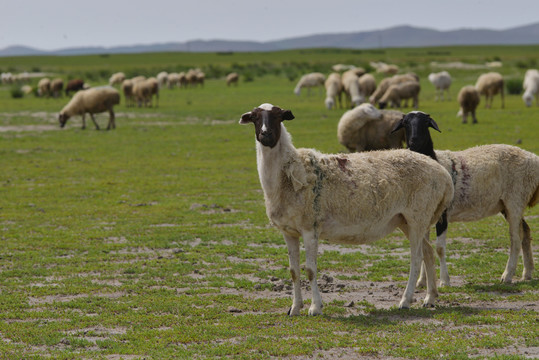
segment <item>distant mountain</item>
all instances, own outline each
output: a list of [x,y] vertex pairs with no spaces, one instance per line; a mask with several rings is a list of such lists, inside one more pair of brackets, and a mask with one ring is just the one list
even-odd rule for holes
[[0,56],[57,55],[112,54],[129,53],[166,52],[257,52],[309,48],[338,48],[361,49],[401,47],[447,46],[454,45],[521,45],[539,44],[539,21],[538,23],[502,30],[476,29],[461,29],[445,31],[409,26],[399,26],[381,30],[349,33],[321,34],[265,42],[247,41],[212,40],[194,40],[186,42],[177,42],[143,45],[120,46],[114,47],[87,47],[69,48],[51,51],[40,50],[23,46],[11,46],[0,50]]

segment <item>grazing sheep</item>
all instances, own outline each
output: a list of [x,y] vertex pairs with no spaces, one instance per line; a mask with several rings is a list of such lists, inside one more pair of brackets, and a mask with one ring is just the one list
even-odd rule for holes
[[172,89],[178,85],[179,79],[179,74],[177,73],[169,73],[167,79],[167,85],[169,89]]
[[133,77],[131,80],[133,84],[133,85],[137,83],[138,82],[146,80],[146,77],[142,75],[138,75],[140,76]]
[[112,74],[110,78],[109,79],[109,85],[113,86],[116,85],[121,85],[126,78],[125,74],[122,72],[118,72],[113,74]]
[[229,86],[233,84],[237,86],[238,85],[239,75],[238,73],[234,72],[230,73],[229,73],[226,78],[226,82],[227,86]]
[[310,94],[310,89],[313,87],[323,87],[325,82],[326,78],[324,74],[317,72],[313,72],[315,73],[311,73],[303,75],[298,82],[293,92],[298,96],[299,96],[302,88],[308,88],[308,94]]
[[133,93],[133,85],[134,87],[132,80],[128,79],[127,79],[122,82],[121,88],[125,98],[126,107],[130,107],[134,106],[135,102],[135,101]]
[[38,83],[37,87],[38,89],[38,94],[43,97],[49,97],[50,95],[50,86],[51,84],[50,79],[46,78],[42,78]]
[[0,74],[2,84],[10,84],[14,82],[14,77],[12,73],[8,72],[6,73],[1,73],[1,76]]
[[331,109],[335,108],[336,104],[336,98],[340,108],[342,108],[341,93],[342,95],[343,87],[341,77],[338,73],[331,73],[326,80],[324,84],[326,89],[326,95],[325,104],[327,109]]
[[365,74],[359,77],[359,88],[361,96],[365,99],[368,98],[375,92],[376,88],[376,81],[373,75],[369,74]]
[[409,81],[415,81],[419,82],[419,79],[417,75],[413,73],[408,73],[401,75],[396,75],[389,78],[386,78],[381,81],[378,86],[374,92],[370,97],[369,100],[371,104],[376,105],[389,87],[391,85]]
[[80,90],[84,89],[84,81],[81,79],[73,79],[69,81],[68,82],[65,89],[65,95],[68,96],[70,92],[76,92]]
[[470,114],[472,115],[473,123],[477,123],[476,110],[480,102],[480,96],[478,90],[473,86],[469,85],[463,87],[459,92],[458,97],[458,101],[460,105],[460,109],[456,116],[462,116],[462,123],[467,123],[467,115]]
[[60,78],[55,78],[57,79],[53,79],[50,83],[50,91],[53,96],[53,97],[57,98],[57,97],[61,96],[64,84],[63,80]]
[[100,129],[94,117],[94,114],[108,111],[110,115],[107,130],[115,128],[115,117],[113,109],[113,106],[120,104],[120,94],[115,88],[108,86],[101,87],[97,87],[77,92],[65,107],[61,111],[58,118],[60,123],[60,127],[64,127],[68,119],[73,116],[78,115],[82,115],[82,129],[86,129],[85,114],[89,113],[97,131]]
[[353,107],[361,104],[365,99],[361,94],[359,84],[359,78],[356,74],[354,70],[349,70],[344,72],[342,76],[342,81],[344,93],[346,94],[347,103],[348,107]]
[[501,94],[502,108],[503,110],[504,106],[504,81],[502,75],[496,72],[492,72],[480,75],[475,85],[480,95],[485,95],[485,108],[492,108],[493,97],[499,93]]
[[510,243],[510,255],[504,272],[501,278],[501,282],[510,283],[515,272],[520,251],[522,246],[524,268],[522,278],[526,280],[531,279],[534,266],[531,245],[530,229],[523,217],[526,206],[532,207],[539,202],[539,156],[511,145],[498,144],[478,146],[461,151],[435,151],[428,128],[431,127],[439,131],[438,126],[429,115],[421,112],[410,112],[399,122],[395,129],[405,128],[406,140],[409,149],[431,157],[439,162],[451,175],[454,185],[454,197],[442,219],[436,226],[437,235],[436,246],[440,261],[441,282],[446,285],[450,284],[445,257],[445,245],[448,222],[474,221],[500,213],[504,215],[509,225]]
[[187,80],[186,74],[185,72],[181,72],[177,74],[178,76],[178,83],[179,87],[187,87],[188,83],[188,78]]
[[427,263],[428,293],[424,302],[424,306],[432,306],[437,294],[436,288],[433,249],[427,241],[426,234],[453,198],[453,186],[449,174],[435,161],[425,156],[404,149],[333,155],[323,154],[313,149],[296,149],[282,122],[294,119],[292,112],[269,104],[264,104],[241,116],[240,124],[254,124],[256,144],[258,172],[265,199],[266,212],[272,224],[280,230],[287,244],[293,287],[294,299],[288,315],[298,315],[303,305],[300,282],[300,237],[303,238],[306,255],[305,269],[312,291],[312,300],[308,315],[322,314],[322,301],[317,284],[317,266],[318,238],[349,244],[362,244],[371,242],[386,236],[398,227],[403,231],[410,241],[411,253],[410,276],[399,306],[406,309],[410,306],[422,259]]
[[393,107],[400,108],[402,100],[413,99],[413,107],[417,109],[418,107],[418,98],[420,90],[420,86],[419,82],[413,81],[410,81],[402,83],[396,84],[390,86],[379,101],[379,105],[380,109],[384,109],[390,102]]
[[530,69],[526,71],[525,77],[523,83],[524,94],[523,95],[523,99],[526,105],[526,106],[530,107],[532,105],[533,97],[535,97],[536,105],[539,105],[539,71],[536,69]]
[[159,87],[160,88],[161,88],[168,84],[168,78],[169,74],[167,72],[163,71],[157,74],[157,79]]
[[21,91],[26,95],[28,95],[32,93],[33,92],[33,88],[29,85],[24,85],[21,87]]
[[404,130],[391,133],[397,122],[401,120],[404,115],[402,112],[390,110],[378,110],[372,104],[364,103],[344,113],[340,119],[338,124],[337,135],[339,142],[351,152],[355,152],[388,149],[395,149],[403,147],[404,140]]
[[151,77],[145,80],[137,82],[133,85],[133,96],[139,107],[143,105],[151,107],[154,105],[152,103],[153,95],[156,95],[157,98],[156,103],[156,107],[158,106],[159,92],[159,87],[158,82],[156,78]]
[[356,67],[355,65],[337,64],[336,64],[332,66],[332,70],[336,72],[343,72],[348,70],[355,69]]
[[428,78],[430,82],[434,85],[436,89],[436,93],[435,100],[439,99],[444,100],[444,91],[446,91],[448,100],[450,99],[450,93],[449,91],[452,80],[451,75],[446,71],[441,71],[441,72],[429,74]]

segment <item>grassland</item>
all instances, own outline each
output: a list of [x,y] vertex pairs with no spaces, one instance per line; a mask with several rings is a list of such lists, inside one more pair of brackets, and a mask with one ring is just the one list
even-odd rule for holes
[[[539,283],[536,271],[533,280],[504,285],[498,283],[508,257],[509,240],[506,222],[500,215],[472,223],[455,223],[449,228],[448,258],[452,287],[441,288],[436,309],[422,309],[418,300],[408,312],[396,309],[408,276],[409,252],[406,239],[399,231],[369,246],[335,246],[322,240],[319,259],[319,276],[325,305],[323,317],[286,317],[291,301],[287,251],[280,234],[268,224],[256,168],[253,128],[236,124],[241,114],[266,101],[291,109],[297,118],[286,125],[297,147],[314,147],[325,152],[345,151],[336,139],[336,126],[345,109],[325,110],[321,93],[293,95],[294,81],[302,71],[321,70],[327,73],[331,63],[351,63],[365,66],[372,60],[398,64],[403,71],[415,71],[421,78],[420,109],[433,115],[443,133],[432,133],[436,148],[456,150],[487,143],[509,143],[539,154],[539,107],[526,108],[519,95],[507,96],[504,110],[497,96],[493,109],[479,108],[477,125],[459,123],[455,98],[460,86],[473,83],[482,70],[453,70],[452,101],[434,102],[434,89],[426,80],[431,61],[475,63],[500,60],[505,64],[499,70],[508,78],[521,79],[527,67],[537,67],[539,47],[412,48],[369,51],[308,50],[260,54],[151,54],[112,56],[0,58],[0,71],[42,71],[67,78],[81,76],[99,85],[114,71],[149,74],[199,66],[209,75],[204,88],[162,90],[159,109],[117,107],[116,131],[80,130],[80,118],[70,119],[66,128],[60,130],[55,116],[68,99],[11,98],[9,86],[0,87],[0,331],[0,359],[153,359],[232,358],[236,359],[313,358],[465,359],[470,358],[520,359],[539,356]],[[222,75],[233,68],[251,78],[227,89]],[[525,212],[535,240],[539,230],[539,206]],[[415,299],[422,300],[426,292],[419,289]],[[100,115],[97,121],[105,125],[108,116]],[[536,264],[539,247],[533,243]]]

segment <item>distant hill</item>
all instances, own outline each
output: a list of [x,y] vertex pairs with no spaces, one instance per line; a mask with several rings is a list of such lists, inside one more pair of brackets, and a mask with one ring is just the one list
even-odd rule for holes
[[502,30],[476,29],[461,29],[445,31],[409,26],[399,26],[381,30],[349,33],[321,34],[264,42],[248,41],[212,40],[194,40],[186,42],[177,42],[143,45],[136,45],[112,47],[87,47],[69,48],[51,51],[41,50],[23,46],[11,46],[0,50],[0,56],[59,55],[109,54],[132,53],[161,52],[257,52],[309,48],[338,48],[361,49],[400,47],[416,47],[462,45],[522,45],[539,44],[539,21],[538,23]]

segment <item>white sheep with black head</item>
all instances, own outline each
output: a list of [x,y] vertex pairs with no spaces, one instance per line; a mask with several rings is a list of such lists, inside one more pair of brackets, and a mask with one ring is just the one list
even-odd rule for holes
[[318,239],[349,244],[362,244],[371,242],[386,236],[396,228],[400,228],[410,240],[411,252],[410,277],[399,305],[402,309],[410,307],[422,259],[427,265],[427,294],[423,305],[432,306],[437,295],[435,278],[433,250],[426,238],[429,227],[436,222],[453,197],[453,186],[449,174],[435,161],[425,156],[404,149],[345,154],[323,154],[313,149],[296,149],[292,143],[291,137],[282,122],[294,119],[292,112],[266,103],[241,116],[240,124],[254,124],[255,132],[258,173],[264,194],[267,216],[283,235],[288,248],[290,268],[293,284],[294,301],[288,315],[299,315],[303,303],[300,282],[300,237],[303,238],[306,255],[306,272],[312,291],[312,301],[309,311],[310,315],[322,314],[322,301],[317,284],[317,263]]
[[525,207],[534,207],[539,201],[539,156],[514,146],[502,144],[476,146],[462,151],[434,150],[429,127],[440,131],[437,124],[428,114],[418,111],[409,113],[395,126],[394,130],[405,129],[407,146],[410,150],[424,154],[438,161],[451,176],[454,184],[454,197],[450,205],[436,226],[437,237],[436,246],[440,261],[442,285],[449,285],[450,281],[446,263],[446,238],[448,222],[474,221],[497,214],[502,213],[509,224],[510,244],[510,255],[504,272],[501,278],[501,282],[510,283],[515,273],[521,248],[523,253],[524,268],[522,277],[525,281],[531,279],[534,267],[532,254],[530,229],[524,218]]

